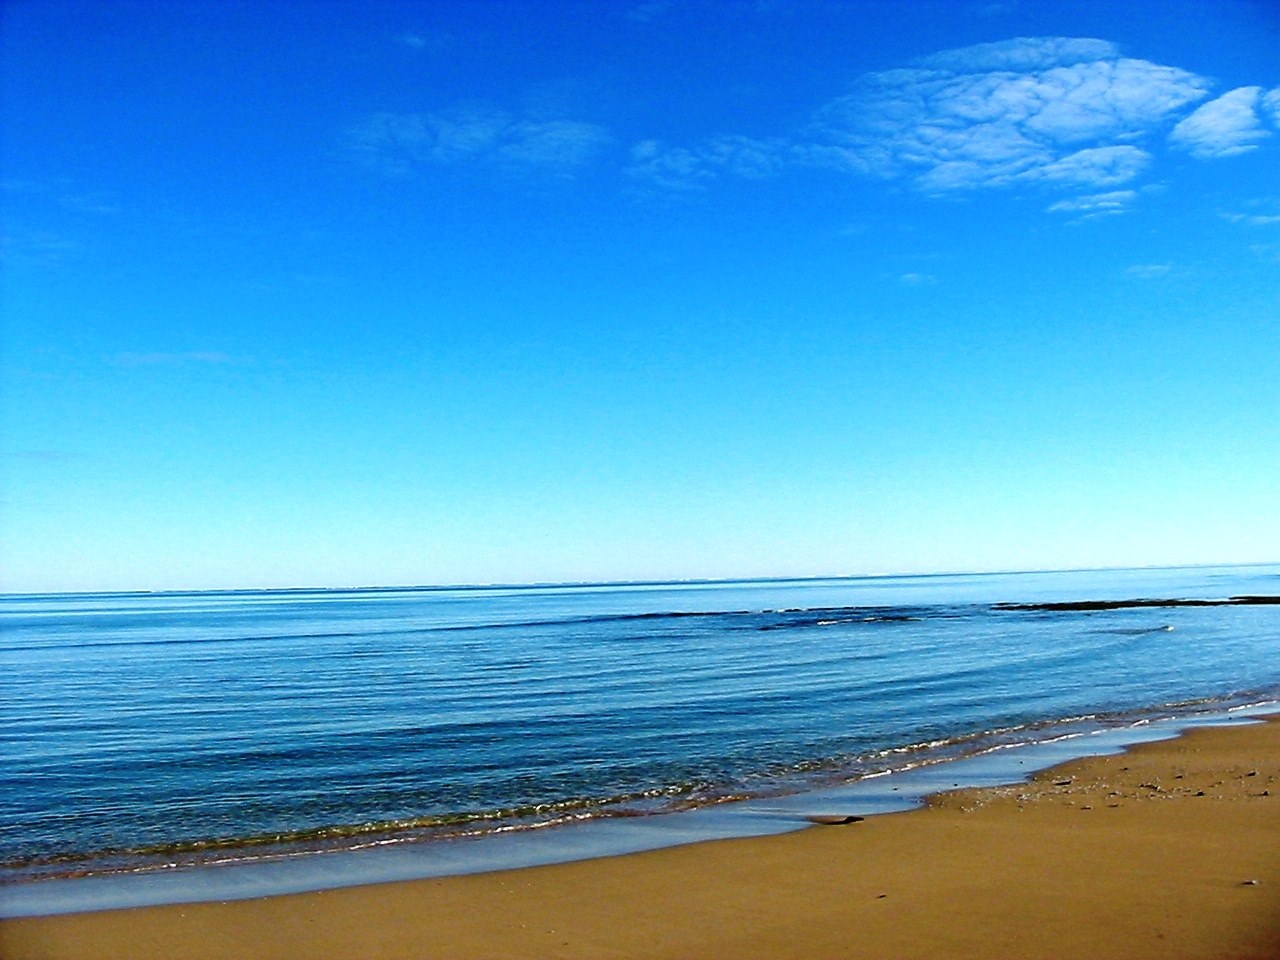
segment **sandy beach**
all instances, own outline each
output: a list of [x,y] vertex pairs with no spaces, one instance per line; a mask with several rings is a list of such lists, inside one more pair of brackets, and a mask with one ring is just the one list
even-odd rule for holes
[[239,902],[175,906],[9,921],[0,924],[0,955],[9,960],[69,958],[715,958],[1280,958],[1280,718],[1262,724],[1195,730],[1176,740],[1144,745],[1121,755],[1076,761],[1038,775],[1027,784],[938,795],[923,809],[767,838],[713,842],[626,856],[509,872],[382,885]]

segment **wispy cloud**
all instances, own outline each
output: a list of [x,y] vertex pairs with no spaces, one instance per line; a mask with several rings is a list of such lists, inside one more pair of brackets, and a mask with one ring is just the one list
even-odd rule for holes
[[735,175],[750,179],[759,179],[777,174],[789,164],[802,159],[801,154],[794,144],[782,138],[764,139],[728,135],[714,138],[706,145],[705,153],[711,163]]
[[1250,251],[1258,258],[1267,263],[1280,265],[1280,244],[1258,244],[1250,246]]
[[5,199],[6,231],[0,238],[0,254],[8,265],[42,269],[61,268],[81,259],[92,250],[98,224],[121,211],[121,207],[110,194],[79,189],[77,184],[63,177],[46,181],[7,179],[0,182],[0,191]]
[[62,207],[75,213],[84,214],[92,216],[108,216],[120,213],[120,206],[112,200],[99,196],[72,194],[59,196],[58,201]]
[[78,190],[74,184],[63,177],[50,182],[10,179],[0,180],[0,191],[15,198],[20,198],[52,208],[92,217],[108,216],[120,213],[121,207],[114,197],[106,193]]
[[1047,208],[1048,212],[1069,214],[1085,218],[1110,215],[1127,212],[1138,195],[1134,190],[1121,190],[1081,196],[1055,202]]
[[508,127],[496,152],[503,158],[542,167],[549,167],[565,169],[579,166],[590,161],[612,140],[605,128],[590,123],[568,120],[521,120]]
[[926,286],[936,284],[937,279],[934,275],[915,272],[909,272],[903,274],[898,278],[900,283],[909,286]]
[[396,39],[399,44],[412,50],[437,53],[451,46],[455,41],[455,37],[451,34],[440,32],[407,32],[399,35]]
[[1221,215],[1230,222],[1241,223],[1251,226],[1261,226],[1280,225],[1280,214],[1265,215],[1256,214],[1225,213]]
[[1135,264],[1125,269],[1125,275],[1134,278],[1148,280],[1160,278],[1168,274],[1172,268],[1171,264],[1158,263],[1154,264]]
[[729,174],[748,179],[761,179],[778,174],[787,167],[803,159],[803,148],[782,138],[763,140],[740,136],[722,136],[709,139],[694,149],[667,145],[657,140],[642,141],[632,148],[629,163],[625,171],[631,177],[660,188],[677,191],[687,191],[701,189],[722,174]]
[[1201,106],[1175,126],[1169,137],[1170,142],[1200,159],[1208,159],[1236,155],[1256,149],[1260,141],[1272,136],[1261,127],[1258,109],[1262,96],[1262,89],[1256,86],[1237,88]]
[[565,172],[591,161],[612,139],[603,127],[575,120],[520,117],[489,107],[468,107],[445,113],[378,113],[367,118],[348,132],[350,143],[358,155],[372,167],[390,175],[403,175],[420,166],[480,161],[502,162]]
[[85,245],[79,240],[50,231],[36,230],[25,230],[20,227],[0,237],[0,255],[8,264],[42,268],[61,268],[84,253]]
[[1280,225],[1280,198],[1268,198],[1256,199],[1243,204],[1239,210],[1221,212],[1220,216],[1229,222],[1252,227],[1264,227]]
[[633,146],[630,153],[630,162],[626,169],[628,175],[654,186],[672,191],[681,192],[699,189],[716,177],[716,172],[708,163],[704,155],[682,147],[671,147],[658,140],[645,140]]

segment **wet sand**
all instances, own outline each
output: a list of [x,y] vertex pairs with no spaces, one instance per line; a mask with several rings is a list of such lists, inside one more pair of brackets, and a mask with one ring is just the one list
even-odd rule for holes
[[416,881],[237,902],[173,906],[0,922],[0,958],[344,958],[859,958],[1280,958],[1280,718],[1256,725],[1194,730],[1177,740],[1142,745],[1123,755],[1074,761],[1020,785],[939,795],[924,809],[772,837],[712,842],[605,859],[483,875]]

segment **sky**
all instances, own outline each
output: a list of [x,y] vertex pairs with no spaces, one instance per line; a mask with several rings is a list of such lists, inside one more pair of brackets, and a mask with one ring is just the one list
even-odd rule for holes
[[0,9],[4,257],[0,589],[12,592],[532,582],[837,575],[1280,561],[1280,7],[1270,0],[1199,2],[640,0],[636,2],[272,2],[7,0]]

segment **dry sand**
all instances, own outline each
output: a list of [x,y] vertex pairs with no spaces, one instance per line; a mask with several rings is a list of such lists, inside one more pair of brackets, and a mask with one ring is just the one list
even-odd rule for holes
[[10,921],[0,924],[0,958],[35,958],[523,958],[967,958],[1280,958],[1280,719],[1262,725],[1195,730],[1179,740],[1141,746],[1124,755],[1076,761],[1038,776],[1030,784],[941,795],[925,809],[768,838],[711,842],[641,854],[486,875],[408,882],[240,902],[176,906]]

